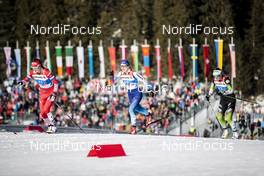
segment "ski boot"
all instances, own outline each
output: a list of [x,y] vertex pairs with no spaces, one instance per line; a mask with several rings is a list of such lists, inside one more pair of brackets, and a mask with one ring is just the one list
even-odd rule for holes
[[238,139],[239,137],[239,135],[237,131],[235,131],[234,133],[233,131],[232,139]]
[[46,133],[53,134],[51,133],[56,133],[57,129],[55,125],[54,124],[50,124],[49,123],[48,128],[46,132]]
[[136,126],[132,126],[131,125],[130,134],[134,135],[137,134],[137,130]]
[[56,122],[51,113],[46,114],[48,115],[47,122],[48,120],[48,128],[46,132],[49,133],[56,133],[57,129],[56,126]]
[[229,134],[229,132],[227,128],[226,129],[225,128],[221,137],[223,139],[227,139]]

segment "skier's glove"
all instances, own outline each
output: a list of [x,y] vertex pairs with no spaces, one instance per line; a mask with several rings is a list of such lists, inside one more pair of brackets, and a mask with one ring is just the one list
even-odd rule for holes
[[114,80],[114,71],[110,71],[112,72],[109,72],[109,80],[106,81],[106,86],[111,86],[113,84]]
[[216,90],[216,94],[220,96],[222,96],[223,92],[222,92],[217,89]]
[[17,87],[21,87],[20,86],[24,87],[25,85],[24,81],[20,81],[17,83]]
[[209,103],[210,97],[207,93],[206,98],[206,99]]
[[109,74],[110,77],[114,77],[114,71],[112,70]]
[[157,94],[153,91],[150,91],[148,94],[148,96],[153,97]]
[[53,102],[54,100],[55,102],[56,97],[56,93],[52,93],[49,97],[49,100]]

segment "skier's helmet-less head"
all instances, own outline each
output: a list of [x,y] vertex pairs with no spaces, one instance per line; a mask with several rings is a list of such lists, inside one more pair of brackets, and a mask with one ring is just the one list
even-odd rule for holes
[[42,67],[42,63],[41,63],[40,59],[36,58],[32,61],[31,66],[32,70],[35,72],[39,73],[40,72]]
[[121,71],[125,71],[123,72],[128,71],[130,65],[128,61],[126,60],[122,60],[120,65]]
[[217,67],[214,71],[213,69],[213,75],[214,79],[220,79],[222,74],[222,70],[218,68]]

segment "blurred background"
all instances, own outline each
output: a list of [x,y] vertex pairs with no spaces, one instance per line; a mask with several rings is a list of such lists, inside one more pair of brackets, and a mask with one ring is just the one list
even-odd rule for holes
[[[87,46],[91,38],[96,46],[101,38],[106,46],[110,46],[110,40],[114,39],[114,44],[117,48],[121,43],[124,38],[127,44],[132,44],[134,39],[141,43],[146,39],[153,47],[158,37],[160,41],[162,57],[166,57],[167,38],[171,38],[173,46],[178,43],[180,37],[183,39],[184,51],[187,55],[189,45],[192,41],[192,37],[195,37],[197,43],[203,44],[205,36],[208,38],[208,43],[213,47],[213,39],[219,37],[223,38],[226,46],[230,41],[231,36],[227,35],[217,36],[213,35],[207,36],[203,34],[195,35],[162,35],[161,24],[176,26],[186,26],[190,24],[201,24],[204,26],[235,26],[233,37],[236,45],[237,65],[237,85],[245,95],[251,95],[258,94],[263,92],[263,85],[264,61],[263,57],[264,37],[264,15],[263,10],[264,3],[260,0],[225,0],[221,1],[207,0],[155,0],[151,1],[145,0],[106,0],[96,1],[74,0],[41,0],[37,1],[23,0],[16,0],[12,1],[4,0],[0,0],[0,47],[4,47],[9,40],[10,46],[14,46],[17,39],[21,46],[25,46],[28,40],[32,46],[39,40],[41,51],[44,55],[44,47],[48,39],[53,49],[59,39],[62,45],[66,45],[68,40],[71,40],[74,45],[78,45],[78,41],[82,40],[83,46]],[[102,35],[73,35],[69,33],[65,35],[30,35],[30,24],[48,26],[54,26],[58,24],[69,24],[79,26],[102,26]],[[230,72],[228,47],[224,47],[224,60],[225,64],[224,69]],[[5,70],[4,53],[0,51],[0,69],[2,73]],[[99,74],[99,59],[95,59],[95,72]],[[166,68],[167,64],[165,59],[161,60],[163,68]],[[173,64],[176,68],[178,64],[178,59],[173,59]],[[156,69],[153,61],[151,70],[154,74]],[[191,59],[186,59],[186,67],[190,65]],[[22,59],[22,65],[25,69],[25,60]],[[0,75],[0,80],[5,80],[4,75]],[[177,50],[173,48],[174,56],[176,56]],[[98,52],[95,50],[94,56],[98,56]],[[106,58],[106,66],[110,60]],[[199,55],[201,58],[202,54],[200,49]],[[150,52],[153,56],[154,49]],[[56,57],[53,51],[52,57]],[[168,69],[164,69],[165,75]],[[55,65],[55,58],[52,60]],[[215,57],[212,53],[212,59]],[[178,72],[174,69],[175,74]],[[25,76],[25,72],[21,73]]]

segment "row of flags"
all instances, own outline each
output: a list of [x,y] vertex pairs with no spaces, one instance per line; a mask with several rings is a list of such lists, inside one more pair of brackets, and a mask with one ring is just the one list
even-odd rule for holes
[[[87,52],[88,70],[85,74],[85,49],[82,45],[82,41],[79,41],[79,45],[75,47],[77,55],[77,63],[74,58],[74,48],[69,40],[68,45],[63,48],[58,40],[55,50],[57,73],[57,77],[63,77],[65,73],[63,67],[65,62],[66,74],[70,77],[73,73],[73,64],[78,64],[78,76],[80,79],[84,78],[87,73],[91,79],[95,77],[94,70],[94,48],[91,40],[87,48]],[[143,61],[144,76],[148,78],[150,75],[151,58],[150,57],[150,46],[145,39],[144,43],[141,46],[142,58],[139,58],[140,47],[134,39],[134,41],[130,48],[130,52],[128,51],[128,47],[123,40],[121,46],[120,44],[121,59],[128,59],[129,55],[132,59],[133,71],[139,71],[139,63]],[[181,80],[184,80],[186,75],[185,60],[182,43],[182,39],[176,46],[178,52],[178,56],[173,56],[172,51],[171,42],[168,38],[167,53],[167,65],[168,73],[167,77],[171,80],[174,74],[173,58],[178,58],[180,64],[178,68],[180,71]],[[14,53],[15,59],[11,59],[12,48],[8,46],[4,47],[7,68],[6,73],[7,77],[10,77],[11,71],[14,64],[13,61],[15,60],[15,64],[17,72],[16,78],[21,79],[21,52],[17,44],[17,48],[14,49]],[[192,44],[190,44],[190,58],[192,61],[192,79],[193,81],[197,80],[199,76],[198,63],[199,62],[198,45],[193,38]],[[223,69],[223,39],[218,38],[214,40],[216,58],[215,63],[218,68]],[[207,43],[207,39],[205,39],[205,44],[202,44],[204,65],[204,75],[206,79],[208,79],[210,70],[210,64],[209,51],[210,47]],[[105,51],[101,40],[99,45],[97,48],[99,57],[100,69],[99,78],[106,78],[105,57]],[[157,66],[157,79],[159,80],[163,77],[162,72],[163,69],[161,65],[162,56],[161,53],[161,47],[157,39],[155,47],[155,58]],[[231,77],[236,78],[236,66],[235,45],[232,38],[229,46],[231,66]],[[117,48],[113,46],[113,42],[111,42],[111,46],[108,47],[108,57],[111,69],[115,72],[117,68],[116,65],[116,60]],[[25,48],[25,57],[27,65],[27,73],[29,73],[30,69],[32,49],[28,41]],[[49,43],[47,40],[45,48],[45,57],[46,59],[44,63],[49,69],[52,69],[51,55],[50,50]],[[40,59],[40,50],[38,42],[37,43],[34,56]]]

